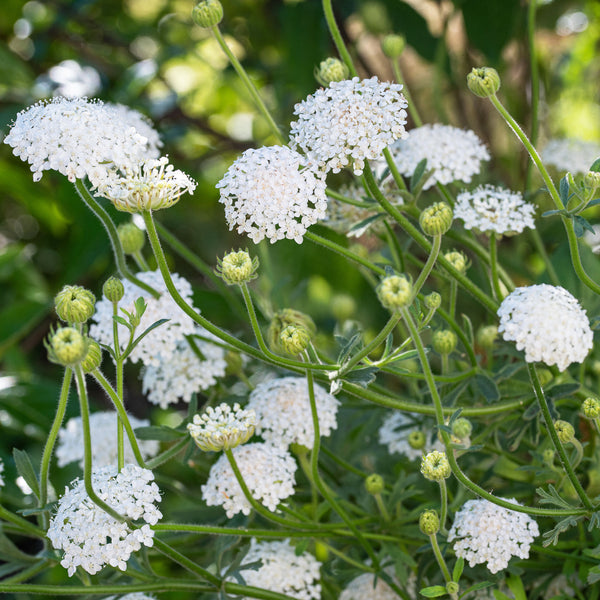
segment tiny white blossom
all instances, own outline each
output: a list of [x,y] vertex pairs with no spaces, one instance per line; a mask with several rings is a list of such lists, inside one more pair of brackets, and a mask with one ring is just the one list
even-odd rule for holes
[[93,488],[100,498],[126,518],[134,520],[143,520],[145,524],[134,530],[125,522],[119,522],[91,501],[86,492],[83,480],[76,480],[59,500],[57,510],[51,520],[47,534],[54,548],[65,552],[61,563],[71,577],[79,565],[90,574],[95,574],[107,564],[125,571],[130,554],[140,549],[142,545],[153,546],[154,531],[149,526],[156,524],[162,515],[155,505],[161,498],[152,472],[128,463],[119,473],[114,465],[93,470],[92,477]]
[[[405,456],[410,460],[414,460],[423,456],[423,454],[434,450],[444,451],[444,446],[433,434],[433,421],[429,428],[425,427],[399,411],[394,411],[387,416],[379,430],[379,444],[387,445],[389,454],[397,453]],[[410,442],[411,437],[416,434],[424,440],[424,447],[413,447]]]
[[[251,443],[234,448],[232,452],[251,495],[270,510],[275,511],[279,502],[294,493],[295,473],[297,466],[292,456],[286,449],[263,443]],[[208,506],[223,506],[229,519],[240,512],[246,515],[250,514],[251,506],[240,487],[226,455],[222,454],[211,468],[207,482],[202,487],[202,496]]]
[[325,190],[326,184],[316,172],[307,166],[304,157],[285,146],[273,146],[246,150],[231,166],[216,187],[220,190],[220,201],[225,207],[225,217],[231,231],[234,227],[241,234],[247,234],[256,243],[266,237],[273,243],[285,238],[301,243],[304,234],[309,226],[324,218],[327,204]]
[[549,366],[555,365],[563,372],[572,362],[583,362],[593,345],[593,334],[586,314],[574,297],[563,287],[541,284],[516,289],[503,300],[498,310],[500,321],[498,331],[502,334],[504,339],[516,342],[516,349],[525,351],[525,361],[530,362],[542,362]]
[[542,151],[541,156],[543,161],[546,165],[550,165],[563,172],[580,173],[586,173],[590,168],[596,159],[600,158],[600,144],[593,142],[576,139],[555,139],[548,142]]
[[382,151],[396,140],[405,137],[406,113],[407,102],[401,92],[403,85],[377,81],[376,77],[363,80],[356,78],[331,83],[327,88],[321,88],[300,103],[296,104],[294,113],[299,119],[291,124],[290,140],[293,148],[300,147],[317,167],[324,172],[336,173],[350,165],[357,176],[362,174],[366,160],[377,159]]
[[[454,549],[456,555],[465,559],[471,567],[485,562],[491,573],[495,573],[507,567],[511,557],[528,558],[530,545],[539,534],[538,525],[532,517],[524,513],[503,508],[483,499],[468,500],[456,514],[448,536],[448,543],[455,540]],[[518,504],[515,499],[505,499],[509,502]]]

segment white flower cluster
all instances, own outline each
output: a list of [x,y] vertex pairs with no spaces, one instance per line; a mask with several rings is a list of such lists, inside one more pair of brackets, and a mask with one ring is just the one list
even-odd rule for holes
[[201,390],[207,389],[214,385],[219,377],[224,376],[227,365],[225,358],[225,352],[222,347],[200,338],[216,339],[213,335],[197,325],[192,340],[200,354],[196,353],[188,339],[183,339],[178,342],[173,353],[166,358],[144,368],[142,374],[142,389],[151,403],[158,405],[162,408],[166,408],[171,404],[176,404],[181,400],[189,403],[193,394]]
[[[415,422],[401,412],[395,411],[386,417],[382,425],[379,430],[379,444],[387,445],[389,454],[397,453],[405,456],[410,460],[421,458],[423,454],[435,450],[443,451],[445,446],[436,438],[432,441],[430,432],[433,428],[433,426],[428,429]],[[416,448],[411,445],[410,440],[411,436],[416,434],[425,438],[425,445],[421,448]]]
[[330,83],[329,87],[320,89],[300,103],[296,104],[294,113],[299,119],[291,124],[290,137],[292,148],[300,147],[316,167],[324,172],[332,171],[336,173],[350,164],[357,176],[362,174],[366,160],[377,159],[382,151],[396,140],[405,137],[406,113],[407,102],[401,92],[403,85],[379,82],[376,76],[366,80],[354,79]]
[[542,362],[549,366],[555,365],[563,372],[572,362],[583,362],[593,345],[593,334],[586,314],[574,297],[563,287],[541,284],[516,289],[503,300],[498,310],[500,321],[499,330],[505,340],[515,341],[517,350],[525,350],[525,361],[530,362]]
[[109,166],[132,167],[147,158],[157,158],[160,144],[158,136],[143,116],[131,109],[82,98],[68,99],[60,97],[47,101],[43,101],[33,105],[18,114],[4,142],[12,146],[14,155],[30,163],[35,182],[40,180],[44,170],[57,170],[71,181],[88,177],[95,187],[106,177]]
[[272,242],[286,238],[301,243],[304,234],[309,226],[324,218],[327,204],[325,192],[326,184],[316,171],[306,166],[306,159],[296,152],[283,145],[246,150],[231,166],[216,187],[220,189],[220,201],[225,207],[225,217],[230,229],[236,227],[239,234],[247,234],[256,243],[266,237]]
[[320,572],[320,563],[311,554],[304,552],[299,556],[287,540],[279,542],[258,542],[252,538],[250,549],[244,558],[243,563],[250,563],[260,560],[263,564],[256,570],[248,569],[241,572],[248,585],[283,594],[299,600],[317,600],[321,599]]
[[463,220],[466,229],[474,229],[487,233],[508,234],[521,233],[525,227],[535,228],[533,216],[535,211],[534,205],[524,201],[521,193],[489,185],[479,187],[473,191],[465,191],[458,195],[454,210],[454,217]]
[[556,139],[548,142],[541,153],[542,159],[545,164],[553,166],[560,171],[575,173],[586,173],[589,169],[596,159],[600,158],[600,143],[585,141],[577,139]]
[[[344,589],[339,597],[339,600],[398,600],[398,595],[380,576],[375,586],[374,575],[370,573],[363,573],[349,582]],[[416,598],[416,577],[412,573],[406,584],[406,591],[409,598]],[[396,584],[400,585],[393,573],[393,569],[389,568],[385,570],[393,579]]]
[[[488,161],[490,156],[485,146],[473,131],[460,129],[452,126],[436,124],[432,125],[428,124],[411,130],[407,138],[396,142],[389,148],[395,163],[400,173],[408,177],[412,176],[417,166],[423,159],[427,160],[426,171],[434,170],[423,186],[426,191],[437,183],[445,184],[457,181],[470,182],[473,176],[480,172],[481,161]],[[381,173],[387,166],[385,161],[378,161],[376,171]]]
[[[314,439],[314,431],[306,378],[286,377],[263,382],[257,385],[250,395],[246,408],[254,410],[257,418],[256,433],[272,444],[286,447],[292,444],[299,444],[312,450]],[[337,428],[337,412],[340,403],[336,398],[316,384],[314,390],[321,435],[326,437]]]
[[[455,540],[454,549],[456,555],[465,559],[472,568],[475,564],[486,563],[491,573],[495,573],[507,567],[511,557],[528,558],[530,545],[539,533],[538,525],[533,518],[526,514],[498,506],[484,499],[468,500],[456,514],[448,536],[448,542]],[[513,499],[506,499],[510,503],[519,504]]]
[[150,526],[156,524],[162,515],[154,503],[161,501],[160,494],[151,471],[129,464],[118,473],[115,466],[103,467],[92,472],[92,486],[99,497],[126,518],[136,520],[141,519],[146,523],[137,529],[130,528],[128,524],[119,522],[91,501],[86,492],[83,481],[76,480],[59,500],[57,511],[51,520],[47,535],[55,549],[65,551],[61,565],[68,570],[69,577],[73,575],[78,565],[91,574],[95,574],[107,564],[124,571],[127,567],[126,562],[132,553],[140,549],[142,545],[152,547],[154,533]]
[[[118,306],[132,313],[134,309],[134,303],[137,298],[143,297],[147,305],[136,332],[136,336],[161,318],[170,320],[156,328],[143,338],[130,355],[131,362],[141,361],[146,365],[157,367],[174,356],[179,342],[183,341],[185,336],[195,332],[195,325],[191,318],[177,305],[168,292],[159,270],[137,273],[138,278],[159,292],[161,296],[157,299],[128,280],[123,280],[124,295]],[[113,303],[104,297],[95,304],[96,311],[92,318],[93,323],[90,328],[90,336],[99,343],[113,346]],[[192,289],[190,283],[173,272],[173,281],[180,295],[190,304],[192,303]],[[119,343],[123,350],[129,342],[129,332],[124,325],[118,324]],[[124,317],[123,313],[119,309],[119,316]]]
[[[263,443],[251,443],[234,448],[232,452],[246,484],[253,498],[259,501],[271,511],[275,511],[279,502],[294,493],[295,473],[297,466],[292,456],[286,449]],[[246,515],[250,514],[251,506],[240,487],[226,455],[222,454],[211,468],[207,482],[201,487],[203,498],[209,506],[223,506],[229,519],[240,512]]]
[[[94,467],[110,466],[117,463],[117,413],[112,411],[94,413],[90,415],[90,431],[92,446],[92,460]],[[59,430],[56,454],[58,466],[63,467],[71,462],[79,461],[80,467],[84,466],[84,448],[82,422],[81,417],[74,417],[69,420],[66,425]],[[145,459],[156,455],[159,449],[159,442],[154,440],[139,440],[138,444],[141,454]],[[127,436],[125,433],[124,447],[126,463],[135,463],[135,458]],[[150,425],[149,420],[141,419],[129,415],[129,421],[133,429]]]

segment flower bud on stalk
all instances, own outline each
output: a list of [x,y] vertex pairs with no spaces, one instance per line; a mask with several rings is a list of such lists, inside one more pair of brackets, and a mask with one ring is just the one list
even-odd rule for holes
[[145,233],[132,222],[129,222],[118,225],[117,230],[118,234],[124,253],[132,255],[141,251],[145,242]]
[[270,348],[275,352],[280,354],[288,352],[283,345],[281,337],[284,330],[290,326],[304,329],[308,334],[310,340],[316,335],[316,327],[312,319],[307,315],[293,309],[284,309],[275,314],[269,326],[267,337]]
[[44,344],[48,352],[48,359],[52,362],[67,367],[72,367],[80,363],[86,356],[88,344],[84,336],[75,329],[71,327],[60,327],[54,332],[52,330]]
[[203,28],[211,28],[219,24],[222,20],[224,14],[222,4],[217,0],[200,0],[192,10],[192,18],[196,24]]
[[409,445],[413,449],[418,450],[422,450],[426,445],[426,438],[425,434],[421,431],[411,431],[408,436],[407,440]]
[[382,305],[390,311],[395,311],[406,307],[410,304],[412,297],[412,284],[406,276],[392,275],[384,278],[377,288],[377,295]]
[[389,34],[383,38],[381,45],[383,51],[386,56],[390,58],[398,58],[402,53],[406,45],[406,41],[404,37],[400,35],[394,34]]
[[347,66],[337,58],[328,58],[320,62],[318,69],[315,69],[315,77],[319,84],[326,87],[332,82],[342,81],[348,78],[349,74],[349,70]]
[[422,457],[420,470],[424,477],[429,480],[438,482],[448,478],[451,474],[451,468],[445,452],[433,450]]
[[590,398],[586,398],[582,404],[582,409],[585,416],[590,419],[595,419],[600,417],[600,401],[594,398],[588,397]]
[[480,68],[473,68],[467,77],[467,84],[470,91],[479,97],[486,98],[495,95],[500,87],[500,79],[496,70],[488,67],[484,67]]
[[88,344],[87,351],[81,363],[82,368],[85,373],[90,373],[99,368],[102,361],[102,350],[98,343],[94,340],[88,338]]
[[435,510],[429,510],[422,512],[419,518],[419,527],[422,533],[428,536],[435,535],[439,530],[440,525],[439,518]]
[[385,488],[385,484],[382,476],[378,474],[374,473],[365,478],[365,488],[368,493],[372,495],[377,495],[381,493]]
[[115,277],[111,277],[107,279],[103,286],[103,293],[106,298],[111,302],[115,304],[119,302],[123,298],[124,294],[124,286],[121,280]]
[[559,439],[563,443],[570,443],[574,440],[575,436],[574,428],[571,424],[566,421],[562,420],[558,420],[554,422],[554,426]]
[[289,325],[282,330],[279,338],[280,346],[284,349],[286,353],[292,356],[296,356],[305,350],[309,345],[311,337],[307,329],[301,326]]
[[436,202],[422,211],[419,221],[421,228],[426,235],[432,236],[444,234],[449,230],[452,224],[453,216],[452,208],[445,202]]
[[217,259],[217,264],[216,273],[229,285],[246,283],[256,278],[257,274],[256,272],[259,266],[259,261],[257,257],[251,258],[247,250],[239,250],[237,251],[232,251],[227,254],[221,259]]
[[461,274],[465,274],[469,265],[466,255],[459,251],[453,250],[444,254],[444,258]]
[[456,347],[458,339],[455,333],[450,330],[441,330],[434,333],[432,343],[435,351],[442,355],[449,355]]
[[95,296],[88,290],[80,286],[75,286],[67,285],[62,288],[55,298],[55,309],[58,316],[62,321],[72,324],[77,323],[84,323],[93,315],[95,307]]
[[436,292],[432,292],[424,297],[424,303],[425,307],[429,310],[437,310],[441,305],[442,298],[440,294]]

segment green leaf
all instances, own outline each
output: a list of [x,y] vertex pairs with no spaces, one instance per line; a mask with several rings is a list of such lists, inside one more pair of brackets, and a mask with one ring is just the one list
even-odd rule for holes
[[457,583],[458,583],[462,574],[464,567],[464,559],[461,557],[459,557],[456,562],[453,571],[452,576],[452,580]]
[[511,596],[509,596],[498,590],[493,590],[493,592],[495,600],[513,600]]
[[[595,198],[597,199],[592,200],[586,204],[586,208],[590,208],[592,207],[600,204],[600,198]],[[600,159],[599,160],[600,162]]]
[[569,200],[569,184],[568,177],[564,176],[560,181],[559,188],[559,195],[564,205],[566,206]]
[[459,598],[463,598],[464,597],[471,592],[490,587],[494,585],[494,582],[489,582],[485,581],[487,582],[480,582],[471,586],[464,591],[459,597]]
[[583,236],[586,230],[594,234],[594,230],[590,223],[583,217],[579,215],[575,215],[573,218],[574,232],[578,238]]
[[21,475],[27,484],[32,490],[36,497],[39,499],[40,493],[39,485],[36,473],[29,457],[26,451],[15,448],[13,450],[13,455],[18,473]]
[[368,217],[353,225],[347,233],[347,237],[360,237],[365,234],[370,227],[377,221],[383,219],[385,215],[383,213],[379,213]]
[[579,516],[576,518],[572,516],[568,516],[563,519],[559,521],[553,529],[544,533],[543,536],[544,539],[543,544],[544,548],[549,545],[557,545],[560,534],[577,525],[577,522],[583,517]]
[[357,384],[365,388],[377,378],[375,374],[379,371],[379,367],[363,367],[365,368],[356,369],[345,375],[344,378],[348,382]]
[[559,214],[567,214],[565,210],[563,209],[557,209],[553,210],[547,211],[541,214],[542,217],[547,217]]
[[597,159],[596,159],[589,169],[590,171],[599,172],[600,172],[600,158],[599,158]]
[[141,440],[147,440],[170,441],[177,440],[186,435],[186,433],[181,432],[166,426],[149,426],[145,427],[139,427],[134,430],[137,438]]
[[527,600],[527,596],[521,579],[519,576],[514,575],[510,575],[506,580],[507,585],[513,594],[515,600]]
[[588,584],[592,584],[597,582],[600,581],[600,566],[594,566],[589,569],[587,578],[587,582]]
[[442,596],[447,594],[446,587],[439,585],[434,585],[436,586],[431,586],[421,589],[419,593],[424,596],[430,598]]
[[415,189],[421,181],[425,173],[427,165],[427,159],[425,158],[419,162],[414,171],[411,177],[410,184],[410,190],[414,192]]
[[546,397],[551,400],[555,401],[562,398],[568,397],[576,393],[580,388],[580,384],[576,383],[568,383],[566,384],[562,384],[556,385],[546,391]]
[[362,332],[358,331],[349,338],[339,335],[334,336],[336,341],[341,347],[340,351],[337,358],[337,363],[341,365],[357,350],[362,346]]
[[488,403],[494,402],[500,400],[500,393],[498,387],[495,382],[487,373],[482,372],[475,375],[474,379],[477,387]]
[[573,506],[567,501],[562,498],[559,494],[555,487],[551,484],[548,485],[548,492],[542,488],[537,488],[536,491],[540,497],[539,504],[551,504],[559,507],[568,509],[572,510]]
[[153,330],[165,323],[171,319],[160,319],[151,325],[141,334],[134,340],[129,348],[128,356],[134,348],[140,343],[142,339],[146,336]]

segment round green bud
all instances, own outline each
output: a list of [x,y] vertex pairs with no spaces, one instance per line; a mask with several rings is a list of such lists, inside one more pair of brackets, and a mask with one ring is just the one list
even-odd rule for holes
[[279,343],[286,353],[290,355],[295,356],[306,350],[310,342],[311,337],[307,329],[301,326],[289,325],[280,332]]
[[426,235],[433,236],[444,234],[449,230],[452,224],[453,217],[453,213],[452,209],[448,203],[443,202],[437,202],[426,208],[421,213],[419,221],[421,228]]
[[199,0],[192,10],[192,18],[196,24],[203,28],[211,28],[217,25],[222,21],[224,13],[222,5],[219,0]]
[[480,328],[477,333],[477,343],[483,348],[488,350],[492,349],[495,341],[498,335],[498,327],[495,325],[488,325]]
[[95,296],[88,290],[80,286],[65,285],[62,289],[56,296],[54,302],[56,312],[59,318],[63,321],[70,324],[79,323],[84,323],[93,315],[95,308]]
[[420,450],[424,448],[426,444],[426,436],[422,431],[416,430],[415,431],[411,431],[407,437],[407,440],[410,447],[416,450]]
[[543,455],[543,461],[548,464],[551,465],[553,464],[555,456],[555,452],[552,448],[548,448],[543,451],[542,457]]
[[442,355],[449,355],[456,347],[458,339],[455,333],[451,330],[441,330],[434,333],[432,341],[433,347],[435,351]]
[[269,326],[267,334],[267,339],[270,347],[275,353],[283,354],[287,352],[286,348],[282,345],[281,334],[288,326],[304,329],[308,333],[309,339],[313,339],[316,334],[316,327],[312,319],[307,315],[299,311],[292,309],[284,309],[274,315]]
[[445,452],[435,450],[426,454],[422,457],[420,471],[426,479],[433,481],[441,481],[447,478],[451,475],[451,468]]
[[135,254],[141,251],[145,242],[145,235],[144,231],[137,227],[132,221],[120,224],[117,228],[118,235],[124,252],[126,254]]
[[52,362],[59,364],[66,367],[72,367],[78,364],[85,358],[87,351],[87,342],[83,335],[73,327],[63,327],[56,330],[56,332],[51,332],[45,345],[48,351],[48,359]]
[[427,510],[420,514],[419,521],[419,527],[422,533],[428,536],[435,535],[439,530],[440,524],[438,515],[435,510]]
[[600,186],[600,172],[596,171],[588,171],[584,177],[584,182],[587,187],[591,188],[595,188]]
[[217,259],[216,273],[229,285],[246,283],[257,277],[257,272],[259,262],[257,257],[251,258],[247,250],[240,250],[236,251],[232,251],[227,254],[221,259]]
[[469,438],[472,432],[472,424],[468,419],[463,417],[459,417],[453,422],[452,427],[452,435],[461,440]]
[[392,275],[386,277],[382,280],[377,288],[377,294],[380,301],[383,306],[391,311],[395,311],[406,307],[411,303],[413,290],[412,283],[404,276]]
[[574,428],[569,422],[562,420],[558,420],[554,422],[554,426],[559,439],[563,443],[570,443],[574,439],[575,435]]
[[437,310],[441,305],[442,298],[440,294],[436,292],[432,292],[424,297],[424,303],[425,307],[429,310]]
[[[318,561],[322,563],[327,561],[329,557],[329,550],[326,544],[322,543],[324,542],[315,541],[314,547],[315,555]],[[311,504],[307,505],[312,508]]]
[[466,256],[460,251],[453,250],[445,253],[444,257],[451,265],[454,268],[461,274],[465,274],[468,267],[468,260]]
[[595,419],[600,417],[600,401],[594,398],[588,397],[590,398],[586,398],[582,404],[582,409],[585,416],[590,419]]
[[394,34],[389,34],[384,37],[381,44],[382,49],[385,55],[390,58],[395,58],[399,57],[402,53],[406,45],[406,41],[404,37],[400,35]]
[[446,584],[446,590],[449,595],[457,594],[460,588],[459,584],[457,582],[451,581]]
[[479,68],[473,68],[467,77],[467,84],[470,91],[476,95],[483,98],[490,97],[496,94],[496,93],[500,87],[500,79],[496,70],[488,67],[483,67]]
[[331,310],[334,316],[337,320],[342,321],[349,319],[356,312],[356,303],[352,295],[343,293],[339,293],[334,295],[331,302]]
[[383,477],[375,473],[368,476],[365,480],[365,487],[367,492],[372,495],[378,495],[384,490],[385,486]]
[[81,363],[82,368],[85,373],[90,373],[96,370],[100,365],[102,361],[102,351],[100,345],[94,340],[88,338],[87,352]]
[[338,59],[330,57],[320,62],[319,67],[315,69],[314,73],[315,77],[319,84],[326,87],[332,82],[342,81],[348,79],[349,73],[349,69],[343,62]]
[[115,277],[111,277],[107,279],[103,286],[103,295],[111,302],[115,304],[119,302],[123,298],[124,294],[124,286],[121,280]]

